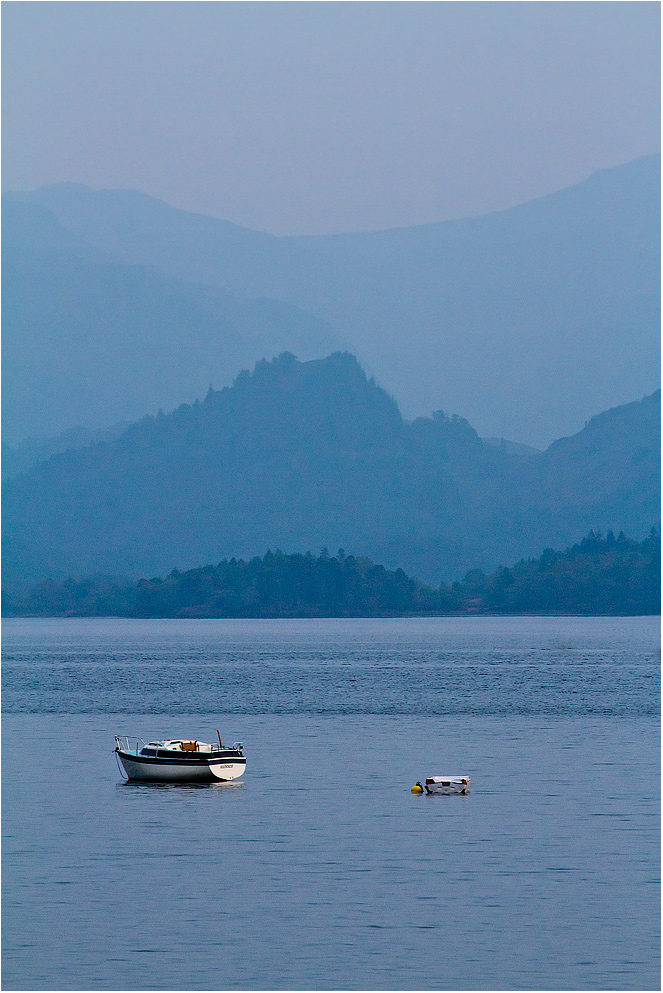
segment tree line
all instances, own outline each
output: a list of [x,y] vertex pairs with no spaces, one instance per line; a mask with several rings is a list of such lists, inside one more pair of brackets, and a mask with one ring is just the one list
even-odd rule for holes
[[25,596],[5,598],[4,616],[89,616],[202,618],[371,617],[387,616],[508,614],[512,613],[625,614],[660,614],[660,532],[655,527],[644,541],[593,532],[565,551],[546,549],[538,559],[524,559],[510,567],[501,567],[489,574],[474,569],[462,580],[433,589],[406,575],[402,569],[390,570],[362,556],[346,555],[341,548],[334,557],[325,549],[318,555],[271,552],[249,560],[233,559],[185,571],[174,570],[165,578],[130,580],[105,577],[42,581]]

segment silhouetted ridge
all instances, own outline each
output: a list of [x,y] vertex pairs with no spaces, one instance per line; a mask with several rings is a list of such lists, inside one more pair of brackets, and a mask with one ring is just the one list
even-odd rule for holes
[[243,372],[236,379],[232,388],[208,393],[204,404],[224,414],[241,410],[254,421],[277,430],[285,443],[294,439],[336,436],[337,441],[361,447],[373,444],[383,444],[402,428],[402,419],[395,401],[373,381],[369,381],[355,357],[347,353],[335,353],[324,359],[300,363],[291,353],[285,352],[270,361],[263,359],[256,364],[253,373]]
[[149,575],[231,557],[252,556],[267,548],[352,547],[355,553],[434,582],[456,578],[474,566],[486,570],[549,546],[564,547],[577,533],[609,528],[641,537],[659,517],[659,396],[613,410],[546,452],[523,455],[484,443],[464,418],[442,413],[405,423],[392,397],[367,377],[352,354],[340,353],[303,363],[286,352],[238,376],[233,386],[209,391],[202,401],[137,421],[117,439],[56,455],[6,484],[4,497],[5,575],[10,584],[99,573]]
[[634,427],[640,430],[644,427],[655,434],[660,428],[661,389],[642,399],[608,410],[594,416],[588,421],[583,431],[572,437],[559,439],[551,444],[546,451],[550,458],[561,451],[583,445],[585,449],[599,445],[608,439],[613,443],[621,444],[628,447],[632,444]]
[[170,414],[144,418],[129,428],[127,442],[132,438],[167,437],[176,444],[185,441],[188,447],[202,446],[208,457],[215,450],[242,451],[237,445],[246,443],[263,455],[272,450],[299,449],[306,445],[362,448],[389,445],[404,427],[396,402],[367,377],[355,357],[347,353],[335,353],[324,359],[299,362],[292,353],[285,352],[270,360],[259,360],[252,372],[244,371],[237,376],[233,385],[216,391],[211,386],[202,403],[183,404]]
[[[305,359],[323,356],[345,343],[322,321],[289,304],[265,298],[244,299],[226,291],[173,277],[144,262],[127,262],[71,233],[41,203],[12,194],[3,197],[2,259],[3,263],[2,325],[3,329],[3,437],[11,446],[20,446],[28,436],[54,437],[80,424],[95,432],[119,421],[131,422],[146,411],[172,406],[202,393],[210,377],[219,384],[230,382],[238,369],[254,363],[257,358],[289,349]],[[125,205],[131,215],[137,202],[131,197]]]
[[[261,335],[260,348],[241,356],[229,372],[286,349],[308,360],[342,347],[358,353],[407,414],[420,414],[440,406],[464,413],[483,436],[503,437],[541,449],[556,438],[576,431],[591,415],[659,387],[660,306],[660,156],[649,156],[596,174],[574,186],[509,209],[477,217],[385,231],[328,236],[275,237],[177,209],[130,191],[95,191],[75,186],[53,186],[19,196],[50,210],[70,233],[121,263],[145,266],[165,277],[213,287],[246,298],[280,300],[326,323],[328,336],[321,351],[310,351],[311,336]],[[171,360],[159,402],[173,404],[201,393],[208,383],[192,385],[179,356]],[[42,338],[27,319],[5,329],[5,346],[17,335]],[[54,434],[78,422],[92,428],[80,396],[70,423],[45,427]],[[72,350],[70,388],[75,391],[84,372],[90,379],[90,369]],[[36,383],[48,383],[53,368],[34,366]],[[231,379],[219,376],[220,356],[206,374],[219,384]],[[148,323],[142,336],[158,346],[158,332]],[[127,418],[127,410],[116,410],[105,423]],[[187,336],[189,343],[208,341],[206,333]],[[30,427],[31,433],[44,433],[44,423]],[[101,392],[107,380],[94,370]],[[43,295],[35,279],[33,289]]]

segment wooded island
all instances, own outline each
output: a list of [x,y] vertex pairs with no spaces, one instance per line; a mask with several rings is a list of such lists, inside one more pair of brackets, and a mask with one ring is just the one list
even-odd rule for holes
[[45,581],[34,587],[26,597],[5,599],[4,616],[108,616],[146,618],[239,618],[350,617],[547,613],[602,615],[639,615],[660,613],[660,533],[654,528],[644,541],[592,533],[564,552],[546,549],[539,559],[522,560],[510,568],[500,568],[488,575],[477,569],[468,572],[462,581],[431,588],[406,575],[402,569],[390,570],[366,558],[346,555],[341,548],[334,557],[325,549],[319,555],[272,552],[248,561],[231,559],[159,578],[132,580],[98,577],[81,580]]

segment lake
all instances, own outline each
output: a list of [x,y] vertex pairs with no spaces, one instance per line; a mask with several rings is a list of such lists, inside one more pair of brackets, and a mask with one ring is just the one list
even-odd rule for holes
[[[659,768],[660,635],[658,618],[481,617],[360,620],[215,620],[13,619],[4,621],[3,704],[3,988],[7,990],[643,990],[660,989]],[[123,782],[113,756],[114,735],[215,739],[218,728],[224,741],[243,740],[248,765],[245,776],[233,783],[204,786],[141,785]],[[411,795],[414,782],[439,773],[471,775],[470,796]]]

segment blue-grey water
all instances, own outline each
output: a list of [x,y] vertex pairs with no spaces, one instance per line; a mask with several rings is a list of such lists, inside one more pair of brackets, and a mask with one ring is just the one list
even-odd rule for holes
[[[659,990],[659,624],[656,618],[535,618],[531,617],[281,621],[11,620],[4,623],[3,704],[3,988],[9,990]],[[126,784],[113,759],[114,734],[214,738],[218,727],[224,740],[243,740],[248,761],[246,775],[234,784],[190,787]],[[468,797],[415,796],[409,790],[418,779],[438,773],[469,773],[473,787]]]

